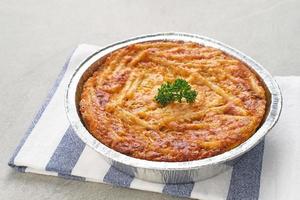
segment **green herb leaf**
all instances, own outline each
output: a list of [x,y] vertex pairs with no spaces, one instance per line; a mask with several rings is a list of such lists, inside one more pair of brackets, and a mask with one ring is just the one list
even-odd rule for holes
[[162,84],[160,88],[158,89],[158,93],[155,97],[156,101],[163,106],[165,106],[175,101],[182,102],[182,98],[186,100],[186,102],[191,103],[195,101],[197,95],[196,91],[191,89],[191,87],[186,80],[182,79],[177,79],[172,83],[166,83]]

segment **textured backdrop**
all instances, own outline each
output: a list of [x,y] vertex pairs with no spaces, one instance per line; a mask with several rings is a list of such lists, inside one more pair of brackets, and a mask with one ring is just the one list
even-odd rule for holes
[[177,199],[164,195],[130,190],[92,183],[85,183],[57,178],[17,173],[7,167],[7,162],[14,148],[21,138],[58,74],[66,58],[79,43],[87,43],[99,45],[104,45],[141,34],[168,31],[177,31],[195,33],[208,36],[224,42],[240,50],[249,55],[265,66],[274,75],[300,75],[300,1],[262,0],[254,0],[250,1],[242,0],[223,1],[215,0],[205,1],[191,0],[187,1],[171,0],[166,1],[162,0],[134,0],[105,1],[101,0],[87,1],[60,0],[50,1],[26,0],[28,1],[0,0],[0,56],[1,60],[0,73],[0,145],[0,199],[30,199],[34,200],[47,199],[98,199]]

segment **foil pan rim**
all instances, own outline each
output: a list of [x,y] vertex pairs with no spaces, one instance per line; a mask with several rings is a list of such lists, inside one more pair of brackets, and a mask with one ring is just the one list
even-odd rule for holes
[[[216,165],[230,161],[244,154],[258,144],[276,123],[278,121],[282,107],[282,95],[279,87],[268,71],[253,59],[241,52],[217,40],[206,37],[193,34],[173,32],[166,33],[159,33],[139,36],[109,45],[106,47],[102,48],[90,56],[83,62],[79,65],[69,81],[65,98],[65,109],[71,125],[76,133],[85,143],[104,156],[106,159],[132,167],[154,170],[186,170],[199,169],[205,166]],[[270,94],[270,100],[269,111],[264,122],[256,132],[246,141],[237,147],[226,152],[213,157],[198,160],[179,162],[164,162],[144,160],[131,157],[120,153],[106,146],[93,137],[87,130],[82,123],[79,116],[75,99],[75,95],[78,83],[82,75],[94,62],[113,51],[131,44],[148,41],[154,41],[157,40],[173,40],[190,41],[219,49],[246,63],[263,81]]]

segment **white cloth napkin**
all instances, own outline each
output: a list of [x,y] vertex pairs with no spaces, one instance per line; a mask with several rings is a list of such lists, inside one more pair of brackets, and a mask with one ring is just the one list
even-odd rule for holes
[[265,140],[248,153],[235,165],[229,170],[208,180],[186,184],[161,184],[144,181],[120,172],[105,162],[100,155],[82,142],[73,131],[68,122],[64,108],[64,95],[69,77],[84,59],[100,48],[96,46],[83,44],[77,47],[70,58],[66,63],[48,96],[16,150],[9,162],[10,166],[21,172],[27,172],[64,177],[82,181],[89,181],[112,184],[117,186],[162,193],[178,196],[209,200],[226,199],[297,199],[300,186],[300,141],[299,131],[300,127],[300,77],[275,77],[283,91],[284,103],[282,114],[277,126],[269,133]]

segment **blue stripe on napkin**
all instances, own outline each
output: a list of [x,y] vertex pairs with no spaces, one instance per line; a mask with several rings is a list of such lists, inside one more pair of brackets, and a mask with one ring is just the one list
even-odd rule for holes
[[85,144],[77,135],[70,126],[69,127],[63,137],[51,158],[46,167],[46,171],[54,171],[65,174],[71,174],[71,172],[78,160],[85,146]]
[[189,183],[185,184],[166,184],[163,189],[163,193],[175,196],[184,197],[190,197],[192,191],[194,186],[194,183]]
[[47,96],[44,102],[39,110],[35,116],[31,124],[25,133],[25,134],[14,152],[9,162],[8,161],[8,165],[12,167],[16,167],[14,163],[15,158],[24,144],[30,134],[42,115],[44,111],[48,105],[53,96],[57,89],[61,81],[62,80],[67,69],[71,58],[76,49],[76,47],[72,52],[63,66],[63,67],[58,76]]
[[122,172],[118,170],[114,167],[111,166],[108,171],[104,177],[103,181],[107,183],[108,183],[119,186],[124,187],[129,187],[134,178],[134,177]]
[[234,166],[233,169],[231,179],[227,200],[237,200],[242,199],[257,200],[259,196],[260,182],[260,178],[261,174],[262,164],[264,148],[264,140],[255,147],[244,155],[242,157]]

